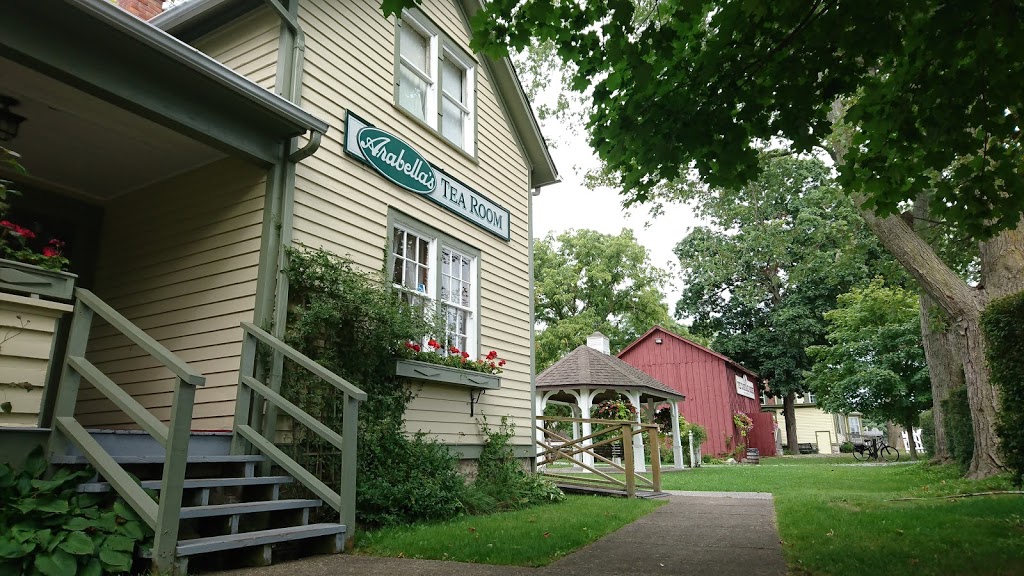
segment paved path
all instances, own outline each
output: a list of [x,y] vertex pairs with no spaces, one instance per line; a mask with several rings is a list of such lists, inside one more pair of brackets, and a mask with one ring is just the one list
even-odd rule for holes
[[762,493],[671,492],[669,503],[629,525],[543,568],[526,568],[437,561],[386,558],[350,555],[319,556],[272,566],[222,572],[218,576],[627,576],[666,575],[775,576],[786,574],[786,565],[782,553],[771,494]]

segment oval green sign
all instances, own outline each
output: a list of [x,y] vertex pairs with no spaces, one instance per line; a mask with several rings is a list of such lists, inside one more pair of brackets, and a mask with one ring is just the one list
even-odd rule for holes
[[422,194],[428,194],[435,189],[436,181],[434,169],[430,165],[416,150],[394,135],[373,127],[364,127],[356,134],[360,150],[367,161],[381,174],[396,184],[411,191]]

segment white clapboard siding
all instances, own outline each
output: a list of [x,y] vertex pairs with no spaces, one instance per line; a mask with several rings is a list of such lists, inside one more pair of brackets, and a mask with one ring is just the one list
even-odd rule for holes
[[[228,429],[231,422],[241,342],[240,321],[251,321],[254,308],[266,171],[237,160],[223,160],[116,199],[107,206],[95,290],[98,296],[207,377],[207,385],[197,391],[193,429]],[[160,419],[168,420],[174,381],[167,369],[104,323],[95,322],[87,358]],[[127,417],[89,386],[84,384],[76,412],[87,426],[131,427]]]
[[[802,406],[798,404],[795,408],[795,416],[798,442],[817,444],[816,431],[829,431],[833,442],[839,436],[835,428],[833,415],[826,413],[816,406]],[[780,417],[779,424],[781,437],[784,445],[787,441],[783,412],[779,411]]]
[[[303,81],[302,107],[333,125],[316,154],[298,166],[293,239],[296,244],[325,249],[347,256],[367,270],[381,270],[389,206],[481,250],[480,353],[495,350],[509,362],[499,390],[485,392],[470,418],[468,389],[428,384],[413,386],[416,396],[406,413],[407,431],[428,431],[446,444],[478,444],[482,441],[475,419],[485,413],[493,426],[504,416],[511,416],[516,424],[516,444],[529,444],[532,433],[532,412],[530,392],[530,350],[528,248],[529,169],[484,64],[478,59],[476,88],[477,158],[472,159],[409,117],[394,105],[395,19],[382,17],[380,3],[373,0],[306,0],[300,4],[300,23],[306,34],[306,63]],[[344,119],[348,109],[381,128],[400,135],[428,159],[511,211],[511,242],[504,242],[424,199],[397,187],[343,153]],[[468,52],[469,33],[461,10],[453,0],[426,0],[420,10]]]

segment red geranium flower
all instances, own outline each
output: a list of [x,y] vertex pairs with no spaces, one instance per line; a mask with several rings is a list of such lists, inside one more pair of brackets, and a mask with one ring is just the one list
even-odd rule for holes
[[498,362],[498,366],[504,366],[506,363],[507,362],[503,359]]
[[487,354],[486,359],[489,360],[493,360],[497,357],[498,353],[496,351],[492,350]]
[[452,346],[449,348],[449,352],[453,354],[458,354],[461,352],[460,351],[457,347],[453,346]]
[[428,345],[432,348],[437,349],[441,348],[441,346],[435,339],[432,339],[428,340]]
[[463,352],[462,355],[463,358],[468,359],[470,356],[471,355],[467,352]]
[[48,257],[55,257],[60,256],[60,251],[57,249],[50,246],[47,246],[42,249],[43,256]]

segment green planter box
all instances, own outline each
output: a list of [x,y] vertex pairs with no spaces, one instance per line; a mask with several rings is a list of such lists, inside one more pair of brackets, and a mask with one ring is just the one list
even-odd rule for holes
[[42,298],[68,301],[72,300],[76,275],[70,273],[50,270],[31,265],[4,259],[0,259],[0,291],[17,294],[38,296]]
[[500,376],[446,366],[437,365],[419,361],[400,359],[396,361],[396,375],[413,379],[476,388],[493,390],[500,388]]

